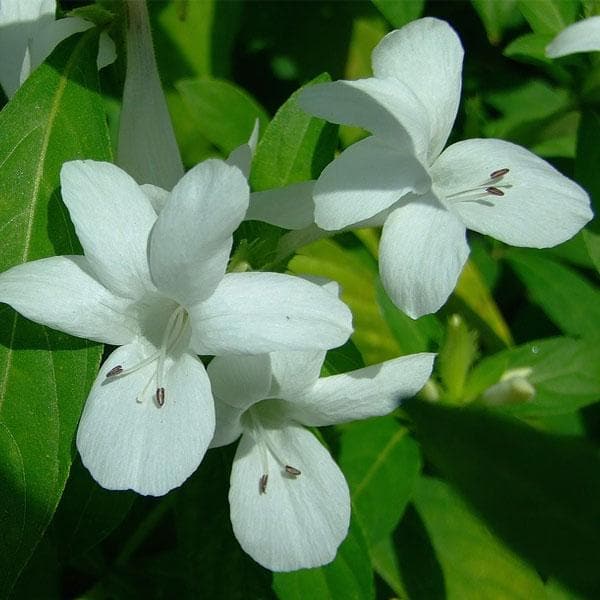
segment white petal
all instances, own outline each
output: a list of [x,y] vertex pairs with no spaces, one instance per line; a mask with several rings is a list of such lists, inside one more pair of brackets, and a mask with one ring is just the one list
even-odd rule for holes
[[[56,9],[56,0],[1,0],[0,5],[0,83],[8,98],[12,97],[21,84],[21,72],[26,79],[30,72],[29,41],[35,37],[38,31],[54,20]],[[23,64],[27,53],[26,65]]]
[[412,199],[405,205],[393,211],[385,222],[380,247],[380,272],[383,285],[396,306],[413,318],[437,311],[444,303],[454,288],[463,266],[467,259],[469,251],[465,236],[465,227],[454,215],[444,208],[431,195]]
[[241,436],[243,432],[243,427],[241,422],[241,418],[245,411],[237,407],[233,407],[221,401],[220,402],[216,396],[214,401],[215,409],[216,424],[214,435],[209,447],[214,448],[224,446],[233,442]]
[[451,131],[460,102],[463,49],[456,32],[444,21],[429,17],[413,21],[399,30],[392,32],[385,36],[375,49],[372,56],[373,68],[376,77],[384,78],[395,77],[409,87],[426,108],[430,124],[430,146],[428,155],[430,160],[435,159],[441,152]]
[[152,184],[142,184],[140,187],[149,200],[157,215],[161,213],[169,198],[170,192]]
[[77,17],[69,17],[51,21],[37,31],[30,44],[31,58],[31,70],[37,68],[51,53],[61,42],[76,33],[85,31],[93,27],[93,23]]
[[212,391],[215,398],[230,405],[244,410],[260,400],[267,398],[271,385],[271,362],[268,353],[258,355],[237,355],[217,356],[212,360],[207,369],[211,384]]
[[130,342],[139,332],[139,326],[131,309],[131,302],[114,295],[95,279],[85,258],[81,256],[58,256],[34,261],[13,267],[0,275],[0,301],[9,304],[22,315],[36,322],[72,335],[114,345],[120,345]]
[[352,316],[347,306],[329,292],[301,278],[283,274],[254,272],[227,274],[209,299],[189,309],[192,322],[192,345],[198,354],[259,353],[281,350],[300,350],[327,349],[341,345],[346,341],[352,330],[351,322]]
[[433,166],[431,171],[438,194],[442,197],[480,186],[493,171],[506,168],[511,170],[495,185],[505,191],[503,196],[487,195],[480,201],[465,201],[459,196],[445,200],[450,209],[456,211],[467,227],[513,245],[542,248],[556,245],[569,239],[583,227],[593,216],[588,195],[581,187],[561,174],[548,163],[520,146],[500,140],[490,139],[473,139],[457,143],[447,148]]
[[251,436],[246,433],[242,438],[233,464],[229,497],[233,530],[243,549],[256,561],[272,571],[287,571],[323,565],[333,560],[339,545],[347,534],[350,516],[350,501],[348,487],[341,472],[325,448],[307,431],[295,426],[289,426],[279,430],[269,430],[270,441],[285,462],[300,470],[301,474],[294,478],[286,473],[284,467],[269,456],[269,469],[266,493],[260,493],[259,483],[263,470],[260,452]]
[[326,353],[325,351],[318,350],[310,352],[274,352],[269,355],[271,360],[271,368],[273,377],[269,394],[270,398],[290,399],[312,387],[319,377]]
[[97,59],[97,68],[99,70],[115,62],[117,58],[116,46],[113,40],[106,32],[101,32],[99,40],[99,47]]
[[[184,353],[175,362],[168,360],[165,382],[165,403],[160,409],[154,399],[156,387],[154,375],[156,364],[151,364],[128,375],[106,379],[107,372],[117,365],[131,366],[145,358],[140,344],[131,344],[116,350],[103,365],[86,403],[77,434],[77,446],[84,464],[98,483],[109,490],[131,489],[141,494],[159,496],[182,484],[200,464],[214,432],[214,407],[207,375],[199,359]],[[141,396],[146,386],[146,394]]]
[[328,425],[388,414],[396,408],[402,399],[412,397],[423,387],[430,375],[433,367],[434,354],[422,353],[398,358],[347,373],[319,379],[312,388],[305,391],[300,398],[289,404],[291,418],[306,425],[313,426]]
[[341,81],[319,84],[305,88],[300,93],[298,100],[301,107],[309,113],[335,123],[359,126],[374,134],[393,147],[408,149],[417,156],[426,155],[430,137],[430,124],[425,106],[406,85],[396,79],[369,78],[353,81]]
[[546,55],[550,58],[556,58],[575,53],[581,52],[600,51],[600,16],[594,16],[571,24],[558,34],[546,48]]
[[247,179],[249,178],[253,156],[255,152],[258,140],[259,130],[259,120],[257,117],[251,135],[247,143],[241,145],[230,153],[226,161],[229,165],[238,167]]
[[430,187],[431,181],[425,169],[406,147],[403,152],[394,148],[374,137],[369,137],[351,146],[324,169],[317,182],[314,193],[315,213],[315,220],[318,226],[326,230],[340,230],[370,218],[391,206],[407,193],[413,191],[423,193]]
[[149,255],[152,277],[157,287],[182,304],[189,306],[209,296],[224,275],[232,243],[232,234],[243,219],[248,206],[249,190],[247,182],[238,168],[227,165],[224,161],[212,159],[199,164],[188,172],[174,188],[152,231],[149,246]]
[[314,223],[314,203],[313,199],[314,181],[307,181],[289,185],[285,187],[259,192],[255,192],[250,195],[250,203],[245,220],[258,220],[291,230],[298,230],[309,226]]
[[120,296],[139,299],[148,289],[153,289],[148,268],[147,253],[148,235],[157,217],[148,199],[133,179],[118,167],[109,163],[87,160],[67,162],[62,166],[61,174],[62,196],[69,212],[85,254],[95,274],[104,285]]

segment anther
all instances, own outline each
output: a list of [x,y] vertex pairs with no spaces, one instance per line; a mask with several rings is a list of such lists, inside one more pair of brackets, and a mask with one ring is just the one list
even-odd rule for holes
[[289,465],[285,465],[285,469],[286,473],[290,475],[295,477],[301,475],[301,471],[298,469],[294,467]]
[[159,408],[163,406],[165,401],[165,391],[164,387],[159,387],[161,388],[157,388],[155,398],[156,398],[156,402]]
[[498,188],[491,186],[493,187],[488,187],[484,190],[489,194],[497,196],[504,196],[504,192]]
[[111,369],[106,375],[106,378],[109,378],[114,377],[122,373],[123,369],[122,365],[117,365]]
[[491,173],[490,176],[491,179],[495,179],[500,178],[507,174],[510,170],[507,168],[501,168],[503,169],[496,170]]
[[264,474],[260,477],[259,484],[259,490],[260,494],[265,494],[266,492],[268,480],[268,474]]

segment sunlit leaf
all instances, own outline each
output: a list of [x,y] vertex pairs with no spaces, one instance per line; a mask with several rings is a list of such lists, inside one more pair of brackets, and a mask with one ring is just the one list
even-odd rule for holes
[[[3,445],[9,450],[3,457],[0,473],[0,503],[4,508],[1,514],[0,595],[5,594],[29,557],[53,515],[67,478],[73,454],[73,438],[83,402],[96,373],[101,353],[99,347],[84,340],[78,340],[30,323],[3,305],[0,309],[0,417]],[[60,167],[64,161],[79,158],[110,159],[110,147],[96,72],[97,34],[91,31],[62,43],[45,65],[35,71],[0,114],[0,163],[3,167],[0,182],[0,221],[4,230],[0,246],[0,270],[27,261],[55,254],[75,254],[81,250],[58,193]]]

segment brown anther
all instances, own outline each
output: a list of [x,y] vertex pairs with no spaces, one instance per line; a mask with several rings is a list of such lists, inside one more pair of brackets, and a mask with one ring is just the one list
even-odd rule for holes
[[496,170],[491,173],[490,176],[491,179],[495,179],[500,178],[507,174],[510,170],[507,168],[501,168],[503,169]]
[[295,477],[300,475],[301,471],[293,466],[287,465],[285,467],[286,474],[287,473],[290,475]]
[[260,494],[265,494],[266,492],[268,480],[268,474],[264,474],[260,477],[259,484],[259,490]]
[[120,365],[118,365],[114,367],[106,374],[106,378],[109,378],[114,377],[122,373],[124,368]]
[[496,187],[491,186],[493,187],[487,187],[485,191],[490,194],[492,195],[499,196],[503,196],[505,195],[503,191]]
[[161,388],[157,388],[155,397],[156,401],[157,404],[159,408],[163,406],[165,401],[165,390],[162,386]]

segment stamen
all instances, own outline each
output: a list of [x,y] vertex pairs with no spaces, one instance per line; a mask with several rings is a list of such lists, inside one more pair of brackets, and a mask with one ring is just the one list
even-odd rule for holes
[[491,186],[493,187],[487,187],[485,191],[490,194],[492,195],[499,196],[503,196],[505,195],[503,191],[496,187]]
[[165,399],[165,389],[162,387],[158,388],[157,388],[155,396],[156,402],[159,408],[160,408],[164,405]]
[[508,173],[510,169],[506,168],[501,168],[503,169],[496,170],[491,173],[490,176],[491,179],[497,179],[502,177]]
[[285,469],[286,473],[290,475],[295,477],[301,475],[301,471],[298,469],[294,467],[289,465],[285,465]]
[[106,378],[109,378],[114,377],[123,373],[123,369],[122,365],[117,365],[111,369],[106,375]]
[[267,485],[268,481],[268,474],[264,474],[260,477],[259,484],[259,493],[262,494],[266,494]]

